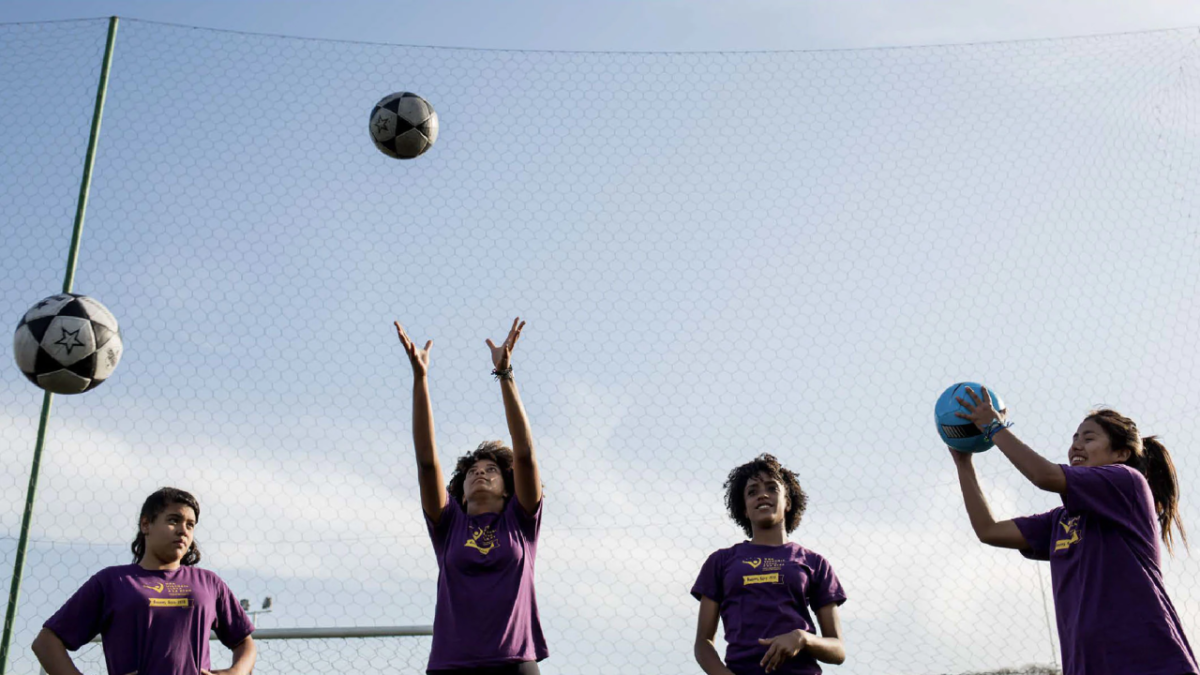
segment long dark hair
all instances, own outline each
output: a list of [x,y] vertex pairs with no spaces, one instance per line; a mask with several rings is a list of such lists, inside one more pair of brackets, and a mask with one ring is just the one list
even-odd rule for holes
[[[490,460],[496,463],[502,475],[506,492],[510,497],[515,494],[515,483],[513,470],[514,456],[513,451],[498,440],[482,442],[475,450],[460,457],[457,462],[447,488],[450,495],[461,505],[465,507],[465,483],[469,470],[478,462],[482,460]],[[507,497],[505,502],[507,506]]]
[[748,537],[753,536],[751,521],[747,515],[744,491],[747,484],[751,478],[760,475],[772,480],[778,480],[784,488],[788,501],[788,507],[785,513],[785,529],[789,534],[797,528],[800,523],[807,506],[807,496],[799,484],[796,474],[785,467],[771,454],[761,454],[753,460],[737,467],[730,472],[724,485],[726,489],[725,502],[730,517],[741,527]]
[[[131,546],[134,564],[140,563],[146,552],[146,537],[141,531],[140,525],[143,519],[152,522],[169,506],[177,504],[190,507],[194,512],[198,523],[200,515],[200,507],[195,497],[186,491],[170,487],[164,487],[151,494],[143,504],[138,521],[138,533]],[[181,561],[181,565],[192,566],[200,562],[201,553],[198,545],[193,538],[192,544]]]
[[1130,456],[1123,463],[1136,469],[1144,475],[1149,485],[1154,500],[1163,540],[1168,550],[1173,553],[1174,536],[1172,530],[1177,530],[1184,547],[1188,547],[1186,531],[1182,522],[1178,504],[1179,492],[1178,480],[1173,462],[1167,449],[1157,436],[1141,437],[1134,421],[1113,410],[1102,409],[1090,412],[1086,419],[1098,423],[1107,435],[1114,451],[1129,450]]

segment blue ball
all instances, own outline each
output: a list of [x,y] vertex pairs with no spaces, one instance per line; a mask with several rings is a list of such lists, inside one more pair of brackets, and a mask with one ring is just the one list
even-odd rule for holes
[[[939,434],[946,445],[958,451],[976,453],[990,449],[993,445],[973,423],[955,415],[956,412],[968,412],[965,408],[957,402],[956,397],[960,397],[969,402],[973,400],[966,391],[967,387],[971,388],[977,396],[982,396],[982,385],[974,382],[960,382],[949,387],[939,396],[935,408],[935,418]],[[998,395],[990,389],[988,393],[995,409],[1001,413],[1007,409]]]

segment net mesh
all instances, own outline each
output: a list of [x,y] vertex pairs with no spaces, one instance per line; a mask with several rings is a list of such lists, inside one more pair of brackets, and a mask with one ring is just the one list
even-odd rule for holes
[[[930,413],[936,395],[954,380],[985,380],[1006,398],[1023,440],[1058,461],[1082,415],[1095,404],[1113,405],[1165,439],[1177,458],[1184,520],[1195,520],[1198,423],[1185,392],[1200,373],[1193,339],[1200,327],[1196,242],[1198,32],[1193,29],[1091,38],[905,49],[758,53],[561,53],[424,48],[293,39],[122,20],[116,46],[75,290],[101,299],[120,319],[127,352],[114,377],[92,394],[55,398],[9,672],[37,672],[28,644],[43,621],[96,569],[126,562],[141,500],[165,483],[191,490],[200,499],[203,563],[251,602],[275,598],[260,628],[431,624],[437,570],[421,517],[411,444],[409,368],[389,323],[399,318],[418,342],[434,338],[431,385],[443,462],[507,431],[484,338],[500,339],[517,313],[529,321],[514,361],[536,439],[547,494],[536,586],[550,651],[543,673],[689,673],[697,603],[687,594],[706,555],[743,538],[722,510],[724,474],[761,451],[797,470],[811,505],[794,539],[829,558],[851,597],[841,611],[849,658],[838,673],[975,673],[1058,661],[1047,568],[975,542]],[[0,229],[0,311],[11,320],[60,287],[107,22],[0,25]],[[42,396],[11,366],[0,372],[0,583],[8,588]],[[263,647],[257,672],[413,672],[425,666],[427,637],[376,641],[280,642]],[[399,163],[373,149],[365,127],[374,101],[400,89],[420,93],[439,110],[442,136],[427,156]],[[1055,506],[994,452],[976,462],[997,516],[1010,517]],[[1189,632],[1200,622],[1200,568],[1184,551],[1164,562],[1169,590]]]

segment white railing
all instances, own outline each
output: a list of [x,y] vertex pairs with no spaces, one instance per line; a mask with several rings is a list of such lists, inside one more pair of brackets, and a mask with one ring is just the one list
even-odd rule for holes
[[[410,626],[333,627],[255,629],[252,636],[256,641],[265,640],[335,639],[428,636],[433,634],[432,625],[416,625]],[[98,635],[90,643],[100,643],[102,639]],[[39,668],[39,675],[47,675],[44,669]],[[210,639],[216,639],[215,634],[210,634]]]

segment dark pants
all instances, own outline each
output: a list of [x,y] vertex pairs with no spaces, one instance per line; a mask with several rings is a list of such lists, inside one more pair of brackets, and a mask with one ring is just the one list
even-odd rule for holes
[[537,662],[533,661],[528,661],[500,666],[488,667],[455,669],[435,670],[426,670],[427,675],[539,675],[540,673]]

